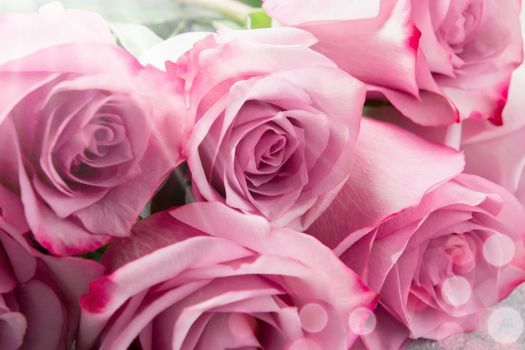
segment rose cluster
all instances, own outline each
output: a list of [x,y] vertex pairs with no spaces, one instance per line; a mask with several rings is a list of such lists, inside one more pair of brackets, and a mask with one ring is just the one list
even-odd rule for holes
[[261,6],[273,20],[273,28],[181,33],[151,47],[138,57],[117,44],[108,24],[96,13],[45,6],[37,13],[0,13],[0,22],[0,190],[0,350],[112,349],[154,349],[395,350],[404,348],[413,339],[424,338],[437,341],[470,331],[488,332],[487,342],[517,345],[524,321],[516,314],[518,332],[501,334],[505,319],[497,305],[525,281],[525,103],[520,95],[525,85],[520,0],[404,0],[330,1],[265,0]]

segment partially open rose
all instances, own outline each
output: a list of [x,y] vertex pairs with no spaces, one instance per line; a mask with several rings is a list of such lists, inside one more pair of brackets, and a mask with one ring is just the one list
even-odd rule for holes
[[520,0],[381,0],[344,2],[334,0],[322,2],[309,1],[309,6],[304,6],[302,1],[265,0],[264,5],[269,14],[282,23],[295,26],[313,33],[320,40],[315,49],[333,59],[339,66],[372,86],[371,90],[382,92],[398,109],[415,122],[425,125],[447,125],[463,119],[489,119],[496,124],[502,124],[501,112],[506,100],[511,73],[522,61],[522,42],[519,18]]
[[237,349],[252,348],[272,349],[347,350],[353,343],[359,330],[371,315],[376,296],[327,248],[312,237],[285,228],[272,229],[268,221],[259,216],[243,214],[216,202],[199,202],[150,216],[136,225],[130,238],[115,241],[104,258],[110,274],[91,283],[89,293],[81,299],[82,311],[80,337],[77,349],[126,349],[135,341],[145,349]]
[[[335,251],[346,264],[354,269],[374,291],[380,293],[380,303],[398,323],[409,329],[406,334],[413,338],[442,339],[452,334],[475,330],[479,324],[481,313],[507,296],[525,280],[525,211],[518,201],[505,189],[480,177],[463,174],[428,193],[417,207],[410,208],[387,220],[370,231],[362,233],[336,247]],[[396,339],[402,332],[384,327],[376,330],[383,333],[370,335],[369,341],[381,339]]]
[[[75,254],[95,249],[113,236],[125,236],[150,197],[165,176],[179,161],[180,143],[189,126],[176,114],[184,108],[177,85],[167,80],[164,74],[152,67],[144,68],[130,54],[114,45],[109,31],[99,17],[81,12],[60,11],[51,13],[27,14],[0,14],[0,30],[5,33],[15,30],[17,34],[2,35],[0,42],[5,49],[0,56],[0,167],[2,171],[0,182],[22,198],[26,217],[32,232],[39,243],[54,254]],[[19,38],[27,36],[35,39],[24,41]],[[14,26],[26,22],[28,26]]]
[[[198,42],[174,63],[167,62],[167,71],[174,80],[184,79],[191,117],[197,121],[185,148],[197,200],[220,201],[243,212],[259,214],[270,220],[276,226],[289,226],[302,229],[310,224],[330,202],[348,176],[353,147],[358,133],[365,92],[364,85],[343,71],[336,68],[333,62],[309,48],[316,41],[309,33],[291,28],[244,31],[227,31],[206,37]],[[169,52],[178,47],[184,36],[171,39],[162,44],[166,60],[177,60]]]

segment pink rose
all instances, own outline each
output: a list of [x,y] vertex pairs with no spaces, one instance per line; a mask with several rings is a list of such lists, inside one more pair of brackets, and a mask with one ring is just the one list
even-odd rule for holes
[[[475,330],[478,326],[483,311],[509,295],[525,278],[525,211],[518,201],[503,188],[480,177],[463,174],[428,193],[417,207],[409,208],[396,215],[369,231],[355,236],[349,241],[343,242],[334,250],[346,264],[356,271],[371,288],[380,294],[380,303],[396,321],[407,327],[410,338],[442,339],[452,334]],[[404,332],[383,327],[364,340],[373,343],[386,339],[398,339]]]
[[[9,213],[9,218],[15,226],[9,225],[1,216],[0,221],[0,346],[2,350],[33,349],[45,350],[70,349],[76,335],[80,313],[78,302],[80,295],[86,292],[89,280],[99,277],[103,271],[102,265],[94,262],[75,258],[58,258],[44,255],[32,248],[20,234],[28,229],[22,217],[15,218],[10,215],[15,207],[21,206],[16,197],[0,186],[2,197],[0,201],[0,214]],[[10,201],[3,201],[9,196]]]
[[525,104],[523,98],[523,92],[525,88],[525,66],[522,66],[514,73],[509,93],[509,100],[503,112],[506,123],[502,126],[498,127],[487,125],[481,126],[470,123],[464,125],[460,139],[461,147],[466,157],[466,171],[486,178],[501,185],[511,192],[525,205],[525,149],[524,145],[525,135]]
[[[44,12],[37,14],[0,14],[0,30],[11,35],[3,35],[0,40],[3,49],[0,60],[0,149],[1,183],[21,197],[29,226],[36,240],[53,254],[75,254],[95,249],[113,236],[125,236],[165,175],[177,164],[180,145],[188,126],[177,114],[184,106],[181,96],[182,87],[168,81],[163,73],[152,67],[143,68],[130,54],[114,45],[107,27],[98,16],[76,11]],[[26,41],[20,38],[33,38]]]
[[264,5],[269,14],[284,24],[296,26],[312,33],[320,40],[315,49],[331,58],[343,69],[367,83],[373,85],[370,89],[380,91],[404,114],[417,123],[425,125],[438,125],[451,124],[462,119],[489,119],[496,124],[502,124],[501,112],[506,100],[511,73],[522,61],[522,43],[519,19],[520,1],[516,0],[493,1],[489,0],[377,0],[362,2],[354,1],[349,4],[341,1],[309,2],[309,6],[303,6],[296,1],[265,0]]
[[283,349],[319,349],[347,350],[358,336],[352,330],[357,331],[371,315],[371,310],[375,305],[375,297],[343,263],[328,249],[312,237],[284,228],[272,229],[269,222],[260,216],[243,214],[216,202],[199,202],[149,217],[136,225],[131,238],[115,241],[105,257],[110,274],[91,283],[89,293],[81,299],[82,310],[79,349],[125,349],[135,341],[145,349],[234,349],[246,348]]
[[[189,167],[192,174],[193,190],[198,200],[219,201],[243,212],[262,215],[276,226],[288,226],[300,229],[308,226],[331,201],[348,176],[353,147],[358,133],[365,92],[364,85],[336,67],[334,63],[309,48],[316,41],[310,34],[290,27],[248,31],[224,31],[216,35],[210,35],[199,41],[174,63],[168,62],[165,67],[174,80],[184,79],[191,120],[195,118],[196,123],[186,147]],[[173,54],[189,36],[171,38],[155,51],[165,52],[165,59],[176,61],[177,55]],[[159,55],[149,55],[158,59]]]

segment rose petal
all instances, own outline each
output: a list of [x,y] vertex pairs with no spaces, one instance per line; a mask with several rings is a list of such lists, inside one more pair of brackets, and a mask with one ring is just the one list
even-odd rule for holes
[[65,316],[65,310],[58,296],[49,286],[37,280],[32,280],[24,285],[20,286],[20,290],[17,294],[17,299],[28,323],[27,328],[27,332],[24,338],[24,345],[28,348],[36,348],[48,350],[54,350],[64,345],[62,336],[67,326]]
[[0,337],[2,340],[2,347],[8,350],[14,350],[18,349],[22,346],[27,328],[27,323],[25,317],[21,313],[15,312],[7,312],[3,313],[0,313]]
[[[307,230],[327,245],[334,248],[346,239],[350,233],[366,227],[374,226],[386,218],[418,203],[429,190],[453,177],[462,171],[464,164],[462,155],[451,149],[430,143],[394,126],[364,118],[355,151],[352,169],[349,178],[338,196],[321,217]],[[437,168],[433,167],[436,163],[447,165]],[[382,135],[382,141],[378,141],[377,135]],[[393,154],[390,149],[397,149]]]
[[[299,23],[294,16],[287,16],[287,12],[280,13],[281,8],[274,7],[271,1],[265,1],[265,5],[271,15],[281,22],[289,25],[293,23],[297,26],[315,35],[319,41],[313,48],[335,61],[341,68],[364,82],[404,91],[413,95],[417,95],[418,90],[415,70],[418,42],[420,34],[410,18],[410,0],[395,1],[387,0],[381,2],[379,14],[373,18],[369,18],[371,13],[370,9],[377,6],[378,1],[368,2],[354,2],[353,6],[341,5],[335,18],[330,18],[330,21],[320,21],[310,20]],[[324,4],[316,3],[316,13],[327,14],[334,14],[333,7]],[[352,12],[349,18],[342,18],[344,14],[348,14]],[[317,16],[309,12],[313,19]]]

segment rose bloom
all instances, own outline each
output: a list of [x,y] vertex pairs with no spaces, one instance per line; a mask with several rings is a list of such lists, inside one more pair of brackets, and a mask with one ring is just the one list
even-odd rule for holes
[[107,242],[110,236],[126,236],[143,208],[166,174],[178,163],[180,143],[188,127],[176,114],[185,107],[180,96],[182,87],[168,81],[163,73],[152,67],[144,68],[127,52],[115,46],[108,28],[97,15],[75,11],[66,11],[50,7],[37,14],[0,14],[0,29],[10,35],[3,35],[0,42],[5,49],[0,55],[0,146],[3,151],[0,155],[1,183],[22,199],[26,217],[34,237],[45,248],[57,255],[74,254],[92,250]]
[[344,262],[360,275],[370,288],[379,293],[381,306],[390,313],[390,317],[407,328],[405,334],[398,328],[380,327],[364,341],[372,344],[389,339],[393,342],[403,343],[401,337],[408,335],[412,338],[422,337],[439,340],[452,334],[475,330],[485,310],[510,294],[525,278],[525,214],[523,206],[505,189],[480,177],[463,174],[428,193],[417,207],[409,208],[390,218],[371,230],[349,234],[334,250]]
[[44,255],[32,248],[21,234],[29,229],[23,218],[15,215],[16,209],[20,209],[21,205],[16,197],[0,186],[1,199],[0,206],[0,272],[0,346],[3,350],[32,349],[52,350],[61,349],[70,349],[76,336],[80,313],[78,301],[81,295],[87,291],[88,281],[101,276],[104,268],[96,262],[74,258],[60,258]]
[[429,126],[450,124],[463,119],[489,119],[495,124],[502,124],[501,113],[506,100],[511,73],[522,61],[522,43],[519,16],[521,2],[517,0],[381,0],[347,2],[336,0],[321,2],[308,1],[305,7],[302,1],[264,0],[264,7],[269,14],[283,24],[295,26],[313,33],[320,41],[314,48],[332,59],[343,69],[370,85],[372,91],[380,92],[404,114],[417,123]]
[[197,121],[185,149],[192,178],[193,190],[197,200],[222,202],[243,212],[262,215],[276,226],[287,226],[301,229],[308,226],[332,200],[348,176],[353,147],[358,133],[365,94],[364,85],[343,71],[336,68],[334,63],[310,48],[317,40],[310,34],[291,27],[248,31],[224,31],[216,35],[205,35],[203,40],[195,41],[192,49],[183,54],[175,53],[181,45],[188,46],[188,35],[170,39],[146,55],[157,62],[163,56],[167,61],[166,68],[172,79],[184,81],[191,120]]
[[110,274],[91,283],[88,294],[82,297],[81,328],[78,349],[126,349],[135,341],[144,349],[238,349],[243,348],[284,349],[348,349],[356,339],[358,331],[365,325],[377,298],[329,249],[310,236],[284,228],[272,228],[267,220],[259,216],[243,214],[217,202],[196,202],[168,212],[160,212],[136,224],[131,237],[114,241],[103,259]]

